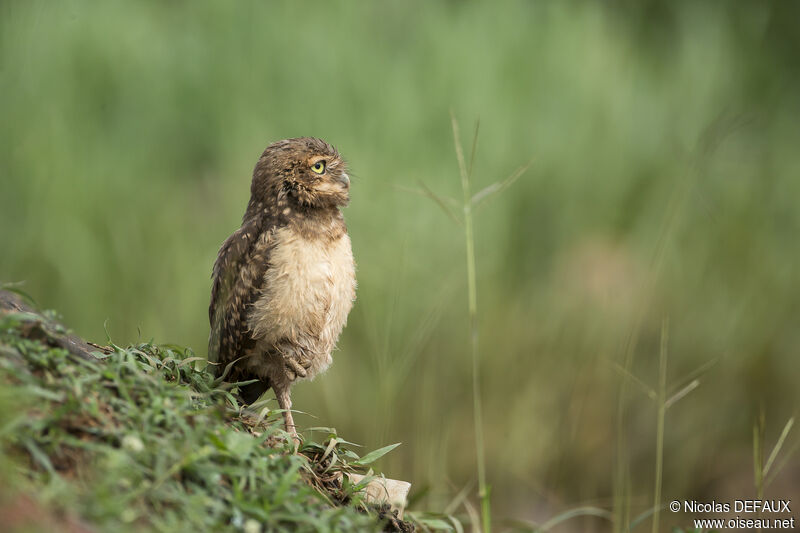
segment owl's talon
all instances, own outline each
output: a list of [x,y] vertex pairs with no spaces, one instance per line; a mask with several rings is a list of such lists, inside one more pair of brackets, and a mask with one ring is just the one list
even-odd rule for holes
[[297,360],[290,357],[286,359],[286,367],[287,375],[291,381],[295,380],[299,377],[304,378],[307,376],[307,372],[306,367]]

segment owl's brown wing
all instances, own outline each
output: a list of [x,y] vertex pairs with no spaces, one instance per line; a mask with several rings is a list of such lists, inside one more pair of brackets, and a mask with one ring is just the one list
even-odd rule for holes
[[[248,333],[247,318],[249,307],[261,292],[264,275],[268,267],[269,254],[272,244],[272,227],[265,220],[254,217],[246,222],[223,243],[213,269],[212,278],[213,282],[209,312],[210,330],[208,356],[209,362],[216,363],[213,370],[217,376],[221,375],[229,363],[244,355],[245,350],[252,341]],[[231,377],[240,374],[235,371]]]

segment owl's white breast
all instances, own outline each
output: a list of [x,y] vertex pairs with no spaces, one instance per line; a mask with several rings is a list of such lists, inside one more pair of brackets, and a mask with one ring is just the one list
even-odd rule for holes
[[330,354],[345,323],[355,297],[355,269],[350,240],[346,233],[334,241],[322,238],[306,238],[289,227],[283,227],[274,232],[274,245],[269,256],[269,265],[264,278],[262,296],[255,302],[248,321],[251,332],[261,346],[275,345],[288,341],[313,354],[314,361],[309,373],[313,375],[327,367],[331,361]]

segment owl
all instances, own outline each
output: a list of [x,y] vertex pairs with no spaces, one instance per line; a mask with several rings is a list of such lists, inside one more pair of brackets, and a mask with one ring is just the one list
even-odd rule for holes
[[255,166],[250,189],[251,195],[240,227],[222,244],[213,268],[210,307],[209,359],[218,378],[230,367],[227,382],[258,380],[240,388],[240,397],[246,405],[252,403],[271,387],[282,410],[287,432],[297,436],[291,410],[290,388],[295,381],[314,378],[332,363],[332,353],[354,301],[356,288],[355,267],[350,240],[341,209],[348,204],[350,183],[345,162],[333,146],[317,138],[295,138],[275,142],[267,147]]

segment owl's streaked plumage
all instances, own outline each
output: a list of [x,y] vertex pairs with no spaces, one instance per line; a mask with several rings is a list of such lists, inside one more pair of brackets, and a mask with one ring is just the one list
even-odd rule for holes
[[276,142],[267,147],[254,169],[250,198],[241,227],[223,243],[213,269],[213,282],[209,314],[210,323],[209,356],[218,376],[234,361],[228,381],[260,380],[240,390],[242,399],[250,404],[270,387],[274,389],[280,408],[284,410],[287,431],[296,434],[291,411],[290,388],[295,379],[312,378],[330,365],[332,352],[355,298],[355,270],[350,241],[340,209],[349,202],[349,182],[344,161],[332,146],[317,138],[297,138]]

